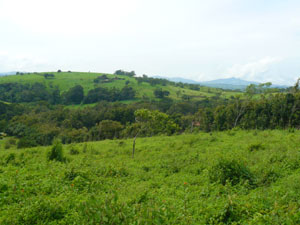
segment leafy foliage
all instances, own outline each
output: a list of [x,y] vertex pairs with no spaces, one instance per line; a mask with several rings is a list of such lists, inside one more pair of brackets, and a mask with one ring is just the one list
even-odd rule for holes
[[[279,130],[251,131],[233,130],[234,135],[224,132],[185,134],[177,136],[163,136],[147,138],[138,138],[135,160],[131,159],[132,140],[110,140],[65,146],[64,149],[86,149],[77,154],[67,151],[68,163],[59,163],[55,160],[45,161],[45,151],[49,147],[39,147],[17,150],[13,144],[9,150],[0,150],[0,224],[154,224],[299,224],[299,217],[297,210],[299,206],[299,171],[300,167],[299,152],[299,131],[291,132]],[[261,151],[248,151],[249,144],[244,141],[247,137],[248,143],[263,143],[265,149]],[[217,175],[217,179],[211,180],[213,174]]]
[[136,75],[134,71],[129,72],[122,70],[117,70],[117,72],[116,70],[114,74],[119,75],[123,75],[131,77],[134,77]]
[[81,85],[77,85],[67,91],[64,95],[63,97],[64,99],[64,103],[67,104],[80,104],[82,101],[84,97],[84,93],[83,88]]
[[154,90],[154,96],[158,98],[163,98],[167,96],[169,96],[170,92],[168,91],[164,91],[160,88],[158,88]]
[[254,177],[253,175],[247,167],[241,163],[238,162],[234,159],[229,160],[223,159],[219,161],[218,162],[218,163],[211,168],[209,173],[211,182],[218,182],[224,185],[228,182],[229,182],[233,185],[235,185],[243,181],[247,181],[251,186],[254,182]]
[[49,161],[54,160],[58,161],[63,162],[66,160],[64,156],[63,155],[63,148],[62,144],[59,140],[55,140],[53,145],[50,151],[48,152],[47,157],[47,158]]

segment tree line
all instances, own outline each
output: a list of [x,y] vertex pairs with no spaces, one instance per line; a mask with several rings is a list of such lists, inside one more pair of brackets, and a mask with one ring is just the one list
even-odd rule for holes
[[199,101],[174,101],[168,98],[164,98],[158,101],[143,101],[130,104],[126,104],[103,101],[93,107],[87,107],[83,109],[70,109],[60,105],[53,105],[45,101],[41,101],[35,105],[11,104],[0,103],[0,132],[4,132],[10,136],[14,136],[20,139],[22,146],[50,145],[55,138],[59,138],[65,143],[92,141],[107,139],[135,137],[137,133],[141,136],[149,136],[161,134],[171,135],[186,132],[206,131],[205,132],[229,130],[233,128],[250,129],[283,129],[292,128],[300,129],[300,102],[299,81],[289,93],[263,94],[258,98],[254,98],[250,91],[241,96],[233,97],[231,99],[213,98],[209,98]]
[[135,98],[136,91],[133,88],[126,85],[122,89],[98,87],[93,89],[88,92],[86,96],[84,94],[84,90],[81,85],[77,85],[71,88],[67,91],[62,93],[61,92],[58,87],[47,88],[43,83],[36,82],[32,84],[8,83],[0,84],[0,100],[7,102],[14,103],[28,103],[33,102],[46,101],[53,105],[62,104],[67,105],[85,103],[83,104],[99,102],[103,100],[110,101],[119,101],[133,99]]

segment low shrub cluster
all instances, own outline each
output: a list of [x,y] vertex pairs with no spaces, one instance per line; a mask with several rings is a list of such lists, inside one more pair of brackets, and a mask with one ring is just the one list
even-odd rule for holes
[[252,185],[254,184],[255,180],[254,174],[244,165],[244,163],[239,162],[235,159],[220,159],[217,164],[211,167],[209,173],[210,180],[213,182],[218,182],[224,185],[228,182],[234,185],[245,181]]

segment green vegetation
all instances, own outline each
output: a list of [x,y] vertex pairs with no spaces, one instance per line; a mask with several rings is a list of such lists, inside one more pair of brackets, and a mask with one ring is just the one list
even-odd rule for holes
[[[232,130],[224,132],[189,134],[167,137],[137,138],[135,159],[131,159],[132,140],[110,140],[61,146],[67,159],[64,163],[56,160],[48,160],[47,156],[57,145],[50,147],[40,147],[18,150],[14,147],[5,151],[3,145],[6,140],[1,140],[0,165],[0,224],[300,224],[299,206],[300,190],[299,184],[300,156],[300,131],[291,132],[278,130],[268,131],[248,131]],[[252,150],[251,146],[258,146],[261,142],[265,147]]]
[[[62,105],[54,105],[44,101],[28,104],[10,104],[0,103],[0,132],[19,138],[18,148],[42,145],[50,145],[55,138],[61,139],[64,144],[75,142],[95,141],[104,139],[125,138],[138,136],[150,136],[164,134],[170,135],[182,133],[186,131],[218,131],[229,130],[237,127],[245,129],[297,129],[300,125],[300,93],[296,84],[293,90],[287,93],[279,93],[266,96],[262,94],[260,98],[254,98],[253,92],[246,92],[243,96],[229,99],[215,98],[209,98],[199,101],[175,101],[162,95],[160,101],[139,101],[126,104],[101,101],[93,107],[77,108],[67,108]],[[83,90],[78,84],[63,95],[63,99],[70,103],[83,98]],[[109,98],[128,96],[134,93],[131,88],[123,87],[120,92],[113,89],[106,95],[114,94]],[[91,90],[84,100],[96,98],[103,98],[105,92],[90,94]],[[156,92],[164,92],[160,90]]]
[[[58,161],[63,162],[65,161],[65,157],[63,155],[63,148],[62,144],[59,140],[55,140],[53,145],[51,149],[48,153],[47,156],[47,158],[49,161],[54,160]],[[72,147],[71,152],[75,152],[74,151]]]
[[[105,88],[109,89],[113,88],[121,90],[123,88],[127,86],[132,88],[136,93],[136,98],[140,100],[147,99],[155,99],[154,91],[159,88],[166,92],[170,92],[168,97],[174,100],[181,100],[182,96],[190,96],[191,99],[195,100],[199,100],[217,95],[226,98],[233,96],[239,93],[230,91],[226,92],[219,89],[203,87],[199,87],[199,85],[176,83],[161,79],[149,78],[146,76],[140,78],[136,78],[130,75],[122,74],[120,76],[117,70],[115,74],[87,73],[77,72],[62,72],[38,73],[15,75],[0,77],[0,91],[1,89],[1,85],[6,84],[22,86],[23,90],[25,86],[28,90],[32,86],[37,84],[44,86],[50,95],[55,90],[59,90],[62,94],[68,91],[75,86],[79,85],[83,88],[85,96],[90,91],[96,88]],[[26,102],[26,98],[21,102]],[[4,92],[8,92],[6,88]],[[0,95],[0,99],[4,99]],[[44,99],[45,95],[43,95]],[[70,102],[73,103],[77,102]]]
[[129,72],[118,70],[115,74],[81,73],[69,72],[22,74],[0,78],[0,224],[300,224],[299,202],[300,140],[300,100],[299,79],[295,86],[281,91],[268,89],[269,83],[256,86],[250,84],[244,93],[225,91],[192,84],[175,83],[164,79],[157,79],[146,76],[136,77],[134,71]]

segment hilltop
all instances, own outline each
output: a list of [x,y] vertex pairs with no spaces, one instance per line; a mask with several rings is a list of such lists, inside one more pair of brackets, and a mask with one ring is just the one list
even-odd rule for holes
[[81,72],[46,72],[42,73],[34,73],[14,75],[0,77],[0,84],[16,83],[23,85],[32,85],[35,83],[41,83],[48,89],[57,87],[61,93],[66,92],[77,85],[81,85],[86,96],[91,90],[96,88],[119,89],[126,87],[132,88],[135,92],[135,98],[130,101],[136,101],[148,99],[151,100],[160,98],[154,95],[154,91],[157,89],[168,92],[167,98],[174,100],[182,100],[183,98],[191,100],[200,100],[217,95],[223,98],[227,98],[238,94],[238,92],[227,92],[219,89],[206,87],[195,84],[187,84],[172,82],[165,79],[152,78],[148,77],[132,77],[124,75],[120,75],[103,73]]

